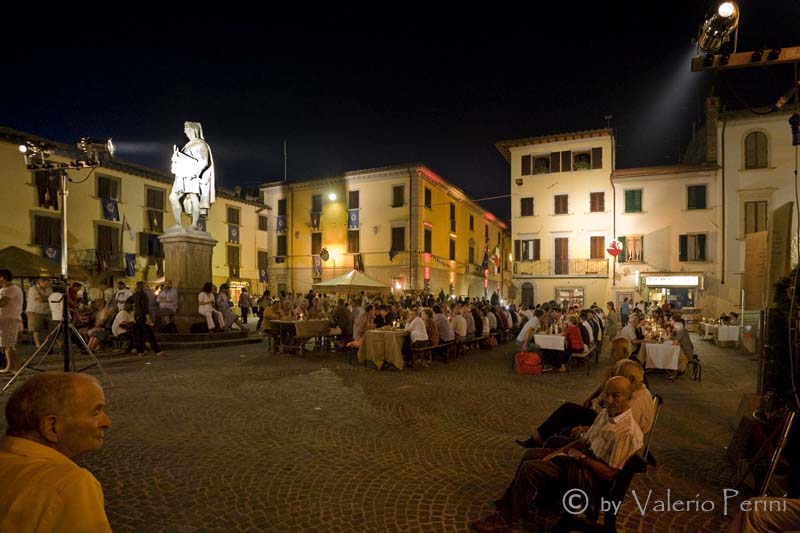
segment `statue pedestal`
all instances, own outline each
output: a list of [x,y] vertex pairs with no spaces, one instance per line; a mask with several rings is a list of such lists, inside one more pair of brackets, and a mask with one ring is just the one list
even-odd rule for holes
[[173,286],[177,288],[179,299],[178,311],[173,317],[179,333],[188,333],[193,324],[205,320],[197,313],[198,305],[197,296],[205,283],[212,281],[212,253],[217,242],[208,232],[189,230],[185,228],[175,229],[170,228],[167,232],[159,237],[165,256],[165,279],[172,280]]

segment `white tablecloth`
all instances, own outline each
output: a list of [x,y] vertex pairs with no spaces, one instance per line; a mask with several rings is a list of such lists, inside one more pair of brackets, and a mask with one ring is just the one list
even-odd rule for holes
[[540,348],[545,349],[560,350],[564,350],[565,346],[565,342],[566,338],[560,335],[550,335],[538,334],[534,336],[535,342]]
[[704,337],[713,337],[715,334],[718,326],[716,324],[708,323],[703,323],[703,329]]
[[719,326],[716,333],[715,340],[718,342],[723,342],[730,341],[737,342],[739,338],[739,326]]
[[649,369],[660,369],[677,370],[678,366],[680,351],[680,347],[670,342],[660,344],[652,343],[643,343],[642,350],[645,354],[646,367]]

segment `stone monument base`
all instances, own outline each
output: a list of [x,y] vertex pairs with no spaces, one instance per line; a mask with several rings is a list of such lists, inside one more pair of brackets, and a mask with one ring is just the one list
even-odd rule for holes
[[164,250],[165,262],[165,279],[171,280],[178,292],[179,300],[178,310],[173,318],[179,333],[189,333],[192,325],[199,322],[204,322],[204,317],[198,314],[198,294],[206,282],[212,282],[212,253],[217,242],[208,232],[179,228],[170,228],[167,232],[159,237]]

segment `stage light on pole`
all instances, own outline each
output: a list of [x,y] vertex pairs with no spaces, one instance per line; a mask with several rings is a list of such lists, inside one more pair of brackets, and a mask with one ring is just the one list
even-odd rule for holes
[[719,4],[715,13],[706,19],[700,29],[698,37],[698,50],[705,53],[715,53],[726,43],[733,32],[737,30],[739,22],[739,10],[738,5],[734,2],[727,1]]

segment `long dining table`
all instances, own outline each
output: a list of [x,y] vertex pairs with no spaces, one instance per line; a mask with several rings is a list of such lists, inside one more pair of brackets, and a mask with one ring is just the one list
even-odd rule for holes
[[390,363],[398,369],[404,368],[404,361],[402,351],[405,339],[410,332],[400,329],[375,329],[367,331],[361,341],[358,352],[358,360],[361,362],[371,361],[380,370],[383,366],[384,362]]

